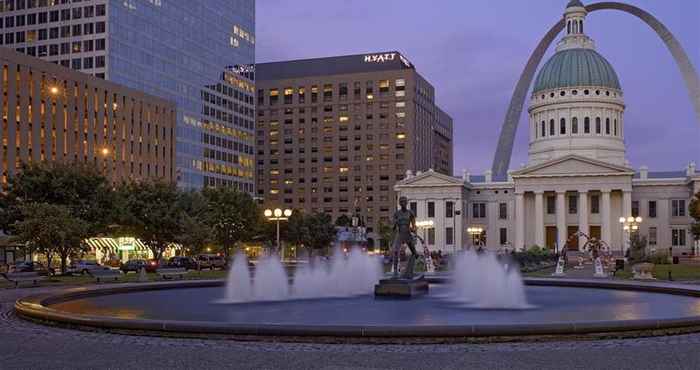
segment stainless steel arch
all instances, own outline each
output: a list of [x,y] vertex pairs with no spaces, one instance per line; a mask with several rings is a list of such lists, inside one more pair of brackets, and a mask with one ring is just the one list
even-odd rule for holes
[[[521,75],[511,99],[503,124],[492,166],[492,171],[495,179],[502,180],[506,178],[512,154],[514,141],[525,100],[536,71],[546,51],[557,36],[564,28],[563,18],[548,31],[531,55]],[[680,70],[685,83],[696,114],[697,121],[700,125],[700,80],[688,56],[678,41],[668,29],[657,19],[649,13],[637,7],[627,4],[616,2],[601,2],[588,5],[584,8],[589,12],[604,10],[619,10],[633,15],[639,18],[652,28],[666,45],[674,58]]]

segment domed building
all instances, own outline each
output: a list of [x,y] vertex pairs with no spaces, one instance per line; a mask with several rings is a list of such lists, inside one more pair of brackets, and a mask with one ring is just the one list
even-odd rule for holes
[[643,165],[635,171],[626,159],[624,110],[624,95],[620,80],[612,64],[596,50],[595,42],[585,34],[587,10],[579,0],[573,0],[568,3],[563,16],[564,31],[554,53],[540,68],[533,84],[529,105],[529,141],[528,162],[521,168],[510,172],[507,181],[496,181],[489,171],[478,177],[465,171],[460,179],[431,171],[415,174],[407,173],[406,178],[395,185],[397,196],[406,196],[419,220],[432,220],[434,226],[425,231],[429,247],[449,252],[478,245],[495,251],[503,248],[521,250],[534,246],[546,247],[560,252],[564,247],[575,255],[591,237],[601,240],[607,250],[619,256],[628,248],[629,235],[620,222],[620,218],[643,217],[638,231],[647,238],[649,249],[667,252],[670,247],[675,255],[700,253],[700,245],[693,244],[690,226],[692,222],[687,209],[693,194],[700,191],[700,174],[692,162],[682,171],[651,172]]
[[556,52],[541,68],[535,80],[529,108],[530,126],[529,164],[533,165],[570,154],[578,155],[619,165],[626,165],[623,131],[623,121],[624,107],[623,94],[617,74],[611,64],[595,50],[595,44],[584,32],[585,19],[587,12],[579,1],[571,1],[564,15],[566,25],[565,34],[557,46]]

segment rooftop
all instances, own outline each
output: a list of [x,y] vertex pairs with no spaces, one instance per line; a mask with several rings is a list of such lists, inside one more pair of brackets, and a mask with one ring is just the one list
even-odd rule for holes
[[256,64],[256,80],[276,80],[315,76],[322,76],[396,70],[414,69],[413,65],[403,55],[396,51],[381,52],[340,56],[307,59],[261,63]]

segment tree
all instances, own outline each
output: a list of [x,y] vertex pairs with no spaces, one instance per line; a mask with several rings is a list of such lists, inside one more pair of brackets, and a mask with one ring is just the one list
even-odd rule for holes
[[649,258],[648,254],[646,249],[648,244],[646,236],[642,236],[639,232],[635,232],[630,234],[630,241],[629,258],[635,263],[648,262]]
[[691,217],[695,220],[691,227],[691,231],[696,241],[700,240],[700,191],[694,197],[691,202],[689,206],[689,213]]
[[261,220],[261,215],[255,202],[250,195],[229,187],[221,187],[213,188],[209,187],[202,190],[202,194],[207,204],[207,209],[204,218],[204,222],[212,231],[213,240],[221,247],[227,259],[233,254],[233,249],[238,242],[251,239],[259,228]]
[[395,232],[394,228],[390,225],[380,221],[378,229],[378,232],[381,240],[380,245],[384,248],[390,248],[395,236]]
[[65,274],[67,266],[67,258],[84,252],[88,249],[83,240],[88,237],[88,224],[83,220],[72,215],[70,210],[67,206],[36,202],[21,205],[22,219],[13,224],[16,232],[14,239],[27,245],[46,255],[48,267],[51,263],[54,254],[59,256],[61,263],[61,272]]
[[208,205],[206,200],[200,192],[196,191],[187,191],[180,194],[179,200],[180,206],[179,229],[179,233],[176,238],[183,248],[187,248],[194,254],[202,252],[207,244],[211,241],[212,229],[205,223],[205,219]]
[[136,237],[150,249],[156,259],[160,259],[166,248],[177,241],[182,234],[182,217],[183,209],[180,200],[180,192],[174,183],[154,182],[133,183],[122,184],[118,190],[121,208],[118,224],[121,232]]
[[95,235],[105,232],[107,227],[115,218],[114,192],[109,182],[95,168],[85,164],[52,162],[44,163],[24,164],[19,172],[10,183],[9,190],[1,203],[5,204],[0,221],[6,225],[10,225],[19,219],[22,213],[17,211],[23,204],[34,203],[45,203],[64,206],[68,208],[71,216],[81,219],[88,229],[91,235]]
[[315,213],[308,215],[299,212],[298,216],[294,219],[290,218],[289,223],[289,238],[292,242],[305,247],[309,250],[309,255],[312,256],[314,251],[320,251],[325,249],[331,245],[336,238],[336,231],[330,216],[324,213]]
[[336,219],[335,225],[341,227],[348,227],[352,226],[352,220],[350,217],[345,214],[343,214]]

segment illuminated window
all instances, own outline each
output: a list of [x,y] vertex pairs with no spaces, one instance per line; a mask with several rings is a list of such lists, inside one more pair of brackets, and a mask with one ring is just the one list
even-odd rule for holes
[[347,116],[340,116],[339,118],[339,122],[347,122],[349,121],[349,117]]
[[397,133],[396,136],[397,139],[404,139],[406,138],[406,134],[404,133]]
[[349,168],[347,167],[340,167],[339,170],[340,173],[345,173],[349,171]]
[[395,114],[397,118],[404,118],[406,115],[406,113],[404,112],[396,112]]
[[279,190],[277,189],[270,189],[270,194],[278,194],[279,192]]
[[398,108],[404,108],[406,104],[405,105],[405,101],[400,101],[396,102],[395,106]]

